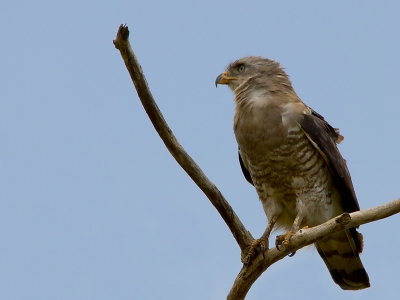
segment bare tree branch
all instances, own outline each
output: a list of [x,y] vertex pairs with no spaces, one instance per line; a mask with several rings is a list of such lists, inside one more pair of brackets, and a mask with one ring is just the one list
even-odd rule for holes
[[154,100],[149,88],[141,67],[131,47],[129,40],[129,31],[127,26],[120,25],[116,38],[113,42],[115,46],[120,52],[122,57],[129,72],[143,106],[157,132],[170,152],[179,164],[186,172],[204,193],[218,211],[228,226],[242,251],[250,245],[253,239],[239,219],[229,204],[217,188],[205,175],[199,167],[186,152],[179,143],[168,126]]
[[[139,63],[131,48],[129,41],[129,31],[127,26],[121,25],[113,42],[115,46],[119,50],[135,86],[139,97],[153,125],[173,157],[205,194],[218,211],[230,229],[242,251],[247,251],[253,240],[252,236],[243,225],[231,207],[213,183],[209,180],[198,166],[185,151],[178,142],[165,121],[153,98]],[[244,265],[238,275],[228,295],[227,300],[239,300],[244,299],[251,286],[257,279],[269,266],[285,257],[289,253],[328,237],[333,234],[349,228],[357,227],[363,224],[379,220],[400,212],[400,198],[389,203],[361,211],[354,212],[350,214],[345,213],[330,220],[318,226],[300,230],[293,235],[287,248],[279,251],[275,248],[268,249],[263,256],[261,253],[253,260],[251,265]]]
[[296,234],[291,237],[289,247],[284,251],[279,251],[275,248],[268,249],[265,253],[265,260],[261,254],[253,261],[252,265],[248,266],[244,265],[239,273],[227,298],[229,300],[240,300],[244,299],[251,286],[268,267],[285,257],[289,252],[293,252],[332,235],[343,230],[355,227],[391,216],[400,212],[400,198],[391,202],[372,208],[361,211],[354,212],[350,214],[345,213],[330,220],[320,225],[310,228],[299,230]]

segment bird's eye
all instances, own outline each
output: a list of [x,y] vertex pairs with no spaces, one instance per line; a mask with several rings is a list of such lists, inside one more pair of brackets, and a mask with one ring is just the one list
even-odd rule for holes
[[238,68],[239,73],[240,72],[243,72],[245,68],[244,65],[240,65]]

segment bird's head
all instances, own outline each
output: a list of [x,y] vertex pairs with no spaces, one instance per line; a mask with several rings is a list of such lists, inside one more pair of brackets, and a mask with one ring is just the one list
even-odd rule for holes
[[215,81],[216,86],[219,84],[225,84],[229,86],[231,90],[237,93],[236,89],[239,87],[245,88],[245,86],[261,88],[265,88],[269,90],[274,87],[274,84],[281,82],[285,83],[291,87],[290,81],[287,75],[283,70],[279,63],[275,61],[258,56],[248,56],[232,62],[223,73],[218,76]]

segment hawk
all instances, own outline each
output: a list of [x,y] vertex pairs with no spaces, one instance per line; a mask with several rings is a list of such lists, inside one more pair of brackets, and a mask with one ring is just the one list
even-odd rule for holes
[[[233,62],[216,79],[215,84],[227,84],[235,96],[234,132],[239,148],[239,162],[246,180],[254,186],[265,211],[268,221],[267,227],[256,247],[263,249],[268,243],[268,239],[272,229],[280,228],[290,232],[277,238],[277,249],[282,242],[288,243],[291,232],[295,232],[304,226],[313,227],[345,212],[352,212],[360,210],[349,172],[336,144],[344,139],[337,129],[328,124],[322,116],[302,102],[295,92],[288,76],[278,62],[257,56],[248,56]],[[370,287],[369,278],[358,255],[363,251],[363,237],[354,227],[336,234],[315,244],[319,254],[325,263],[335,283],[345,290],[359,290]]]

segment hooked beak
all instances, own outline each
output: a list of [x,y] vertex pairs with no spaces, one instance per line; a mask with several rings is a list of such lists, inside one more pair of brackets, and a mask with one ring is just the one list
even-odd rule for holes
[[216,78],[215,82],[216,88],[218,84],[228,84],[231,82],[229,81],[238,80],[238,77],[229,77],[226,71],[225,71]]

